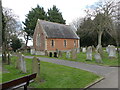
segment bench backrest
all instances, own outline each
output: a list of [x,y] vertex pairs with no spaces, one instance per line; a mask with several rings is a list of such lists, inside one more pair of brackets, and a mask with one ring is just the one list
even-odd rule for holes
[[[26,82],[26,83],[35,78],[36,78],[37,73],[33,73],[35,74],[28,75],[14,80],[6,82],[2,84],[2,89],[7,89],[21,84]],[[0,84],[0,86],[1,86],[1,85]]]

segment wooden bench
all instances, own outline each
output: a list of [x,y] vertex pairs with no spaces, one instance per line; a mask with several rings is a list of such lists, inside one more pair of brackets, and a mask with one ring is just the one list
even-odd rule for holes
[[27,87],[31,81],[35,78],[36,78],[37,73],[33,73],[35,74],[28,75],[14,80],[6,82],[0,85],[1,88],[2,86],[2,90],[10,89],[10,90],[19,88],[20,87],[24,86],[24,90],[27,90]]

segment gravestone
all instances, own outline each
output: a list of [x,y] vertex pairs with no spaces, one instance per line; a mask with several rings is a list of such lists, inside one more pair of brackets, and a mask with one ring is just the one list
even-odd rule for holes
[[80,53],[80,48],[77,48],[77,53]]
[[18,54],[17,52],[17,56],[18,58],[16,62],[16,68],[20,70],[21,70],[20,64],[22,56],[21,52],[20,51]]
[[76,49],[72,49],[72,59],[76,59],[77,57],[77,50]]
[[94,57],[96,62],[99,63],[103,63],[102,59],[99,53],[95,53]]
[[39,58],[34,57],[32,61],[32,71],[33,73],[37,73],[37,75],[35,81],[40,82],[40,62]]
[[84,53],[86,53],[86,48],[84,46],[82,49],[83,54]]
[[86,60],[92,60],[92,47],[90,45],[87,49],[86,54]]
[[106,52],[109,54],[110,45],[109,44],[106,48]]
[[66,54],[66,58],[70,58],[71,55],[70,51],[67,51]]
[[109,45],[109,58],[116,58],[116,51],[115,46],[111,45],[110,47]]
[[18,56],[19,60],[18,58],[16,65],[17,63],[16,68],[20,70],[24,73],[26,73],[26,63],[24,59],[24,55],[23,55],[20,53],[18,53]]
[[35,55],[35,49],[31,48],[33,49],[30,49],[30,53],[33,55]]
[[59,51],[59,55],[58,55],[61,59],[62,55],[62,51]]
[[48,56],[48,53],[46,49],[45,52],[45,56]]

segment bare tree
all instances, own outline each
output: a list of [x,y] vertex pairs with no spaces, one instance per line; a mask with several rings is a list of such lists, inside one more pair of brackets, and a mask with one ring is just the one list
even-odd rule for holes
[[18,24],[18,17],[14,14],[13,13],[12,9],[7,8],[3,8],[3,22],[2,37],[3,38],[2,41],[3,39],[2,44],[2,50],[3,48],[2,52],[3,50],[2,55],[2,59],[4,63],[7,63],[8,60],[8,64],[10,64],[9,51],[9,47],[10,39],[12,35],[15,35],[17,28],[18,30],[21,26],[19,22]]

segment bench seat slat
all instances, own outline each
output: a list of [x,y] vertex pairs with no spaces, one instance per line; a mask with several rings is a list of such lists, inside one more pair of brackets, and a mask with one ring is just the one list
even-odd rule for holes
[[35,78],[37,73],[33,73],[35,74],[28,75],[14,80],[6,82],[2,84],[2,89],[7,89],[21,84],[26,82],[26,83]]

